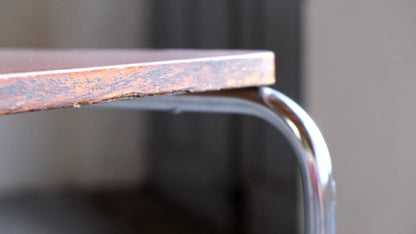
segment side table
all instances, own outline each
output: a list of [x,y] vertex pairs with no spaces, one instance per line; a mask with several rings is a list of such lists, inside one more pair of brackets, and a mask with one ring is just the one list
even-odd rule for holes
[[317,126],[305,111],[298,105],[283,94],[266,86],[274,83],[274,53],[266,51],[221,50],[53,50],[1,49],[0,54],[0,115],[69,107],[79,108],[90,104],[100,108],[120,108],[169,111],[178,112],[214,112],[253,115],[266,121],[284,134],[295,151],[301,173],[304,195],[306,233],[315,234],[335,234],[335,185],[330,156],[324,139]]

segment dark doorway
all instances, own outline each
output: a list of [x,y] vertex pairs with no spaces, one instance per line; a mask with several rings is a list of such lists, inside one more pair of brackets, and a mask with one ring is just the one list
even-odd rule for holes
[[[186,114],[172,116],[170,113],[152,113],[150,125],[151,145],[149,155],[151,171],[150,180],[153,188],[198,215],[206,218],[217,225],[221,231],[236,233],[295,233],[297,229],[297,173],[293,153],[282,136],[257,119],[241,116]],[[275,0],[216,0],[204,1],[182,0],[172,1],[159,0],[151,2],[151,18],[149,46],[159,48],[202,48],[261,49],[275,51],[277,59],[277,83],[275,87],[296,100],[300,100],[300,51],[300,0],[291,1]]]

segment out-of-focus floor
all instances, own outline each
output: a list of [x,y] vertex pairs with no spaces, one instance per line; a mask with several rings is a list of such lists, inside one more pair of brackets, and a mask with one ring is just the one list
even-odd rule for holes
[[40,194],[25,194],[0,199],[0,233],[19,234],[24,234],[86,233],[222,233],[206,221],[169,202],[155,196],[147,190],[124,191],[74,192]]

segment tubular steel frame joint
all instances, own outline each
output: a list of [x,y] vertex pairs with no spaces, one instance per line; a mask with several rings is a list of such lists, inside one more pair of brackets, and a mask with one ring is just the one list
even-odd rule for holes
[[146,98],[141,100],[133,100],[95,105],[95,107],[150,110],[171,111],[176,113],[185,112],[208,112],[242,114],[256,116],[266,121],[283,133],[295,151],[301,174],[304,194],[305,218],[305,232],[309,234],[332,234],[336,233],[335,222],[335,184],[329,152],[322,134],[312,119],[302,108],[289,98],[280,92],[267,87],[230,90],[183,95],[163,97]]

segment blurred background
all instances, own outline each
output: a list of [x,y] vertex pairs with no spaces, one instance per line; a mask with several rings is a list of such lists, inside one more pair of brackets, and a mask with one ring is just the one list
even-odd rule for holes
[[[416,135],[416,128],[412,123],[416,119],[415,94],[412,90],[416,85],[416,2],[411,0],[349,0],[324,1],[320,0],[213,0],[207,1],[177,0],[76,0],[68,1],[56,0],[22,1],[2,0],[0,4],[0,47],[71,48],[222,48],[265,49],[275,51],[277,59],[277,88],[299,102],[312,115],[326,138],[332,156],[337,184],[337,233],[414,233],[416,229],[416,160],[412,145]],[[57,110],[0,117],[0,233],[273,233],[296,233],[302,231],[302,207],[296,163],[283,137],[261,121],[249,117],[217,115],[154,113],[127,111],[78,109],[74,110]]]

